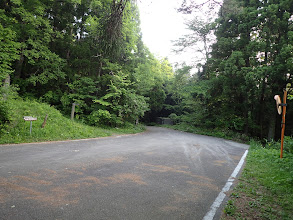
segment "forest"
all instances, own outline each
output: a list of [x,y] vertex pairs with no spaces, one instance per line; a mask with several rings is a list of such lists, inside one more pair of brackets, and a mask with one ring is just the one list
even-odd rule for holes
[[[276,112],[275,95],[283,96],[283,89],[292,82],[293,58],[293,0],[225,0],[223,2],[207,1],[212,6],[215,2],[220,5],[217,19],[211,22],[203,21],[196,17],[187,24],[192,34],[184,36],[174,44],[180,50],[190,47],[195,47],[200,41],[203,46],[200,50],[204,55],[204,63],[196,63],[192,66],[182,65],[173,68],[167,58],[158,58],[152,54],[142,41],[139,12],[136,1],[132,0],[1,0],[0,6],[0,133],[10,131],[12,124],[8,103],[17,97],[48,104],[59,110],[65,116],[70,117],[72,103],[76,103],[76,119],[83,123],[93,126],[102,126],[121,127],[141,121],[145,123],[155,122],[157,117],[170,117],[174,123],[198,128],[233,132],[263,139],[279,139],[281,131],[281,116]],[[290,137],[293,133],[292,91],[289,90],[286,120],[286,135]],[[178,11],[187,14],[200,8],[195,1],[183,1],[182,6]],[[197,74],[190,74],[193,68],[197,69]]]

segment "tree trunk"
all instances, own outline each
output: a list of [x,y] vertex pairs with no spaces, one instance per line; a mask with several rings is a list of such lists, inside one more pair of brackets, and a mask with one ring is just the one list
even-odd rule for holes
[[245,122],[244,131],[245,135],[249,136],[248,135],[249,125],[249,111],[247,110],[246,109],[244,114]]
[[10,75],[7,75],[7,76],[4,81],[4,87],[9,87],[10,85],[10,78],[11,80]]
[[276,119],[276,114],[272,114],[272,117],[269,124],[268,139],[267,137],[268,141],[273,141],[275,136]]
[[15,75],[15,78],[19,78],[21,77],[21,73],[24,60],[24,56],[22,51],[21,50],[20,58],[17,62],[15,68],[15,73],[14,71]]
[[7,93],[9,93],[10,81],[11,79],[9,74],[8,74],[4,81],[4,90],[3,99],[6,100],[7,100],[7,98],[9,94]]
[[262,140],[263,136],[263,128],[264,114],[264,110],[265,100],[264,102],[265,96],[265,89],[266,85],[265,80],[264,78],[262,82],[261,94],[259,102],[260,103],[260,107],[258,111],[258,124],[260,127],[260,137]]

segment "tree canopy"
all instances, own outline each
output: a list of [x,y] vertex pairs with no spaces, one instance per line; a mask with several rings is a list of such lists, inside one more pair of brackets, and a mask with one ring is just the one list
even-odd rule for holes
[[[200,3],[196,1],[184,1],[179,11],[183,13],[190,13],[205,7],[211,11],[218,10],[217,19],[209,21],[197,15],[187,24],[191,34],[184,36],[175,43],[179,51],[191,47],[203,53],[203,62],[195,61],[198,72],[192,75],[191,67],[183,65],[174,72],[167,58],[156,58],[143,43],[140,27],[139,11],[134,0],[66,0],[62,1],[44,0],[2,0],[0,4],[0,71],[1,95],[0,110],[3,116],[1,123],[6,123],[9,119],[5,105],[9,90],[18,91],[19,96],[52,104],[66,115],[70,115],[72,103],[76,103],[76,117],[83,122],[92,125],[122,126],[128,123],[137,123],[139,118],[147,122],[153,122],[159,116],[171,117],[175,123],[185,123],[191,126],[213,129],[224,129],[262,138],[278,138],[280,119],[275,110],[274,95],[281,94],[287,83],[292,83],[293,55],[293,0],[231,0],[217,1],[211,0]],[[289,120],[286,132],[293,135],[293,121]],[[288,118],[292,117],[293,110],[288,108]],[[293,102],[289,100],[288,107]]]
[[[279,130],[280,117],[276,114],[273,96],[281,93],[287,84],[292,82],[293,46],[292,36],[293,30],[293,0],[267,1],[223,0],[213,30],[217,40],[212,46],[209,56],[198,76],[197,80],[190,81],[186,84],[186,88],[191,87],[190,95],[184,100],[193,103],[194,111],[199,103],[203,107],[196,115],[192,109],[182,114],[182,119],[193,121],[195,126],[202,126],[228,129],[244,133],[253,136],[270,139],[276,137],[275,130]],[[200,36],[201,24],[197,24],[197,29],[193,30],[193,26],[188,27],[195,35],[186,37],[180,42],[188,47],[195,40],[194,36]],[[191,0],[188,5],[185,1],[180,11],[188,13],[202,6]],[[287,133],[292,135],[292,123],[288,122]],[[206,1],[212,5],[220,3],[216,1]],[[196,43],[204,43],[204,39],[197,39]],[[292,117],[292,110],[288,111],[288,117]],[[189,114],[193,116],[186,118]]]
[[30,0],[26,1],[12,0],[5,0],[0,2],[0,69],[2,86],[5,79],[11,81],[11,86],[19,88],[18,94],[23,97],[37,99],[42,102],[46,102],[58,108],[66,115],[70,114],[72,103],[77,103],[76,112],[76,117],[88,124],[95,125],[105,125],[118,126],[129,122],[133,123],[144,116],[147,111],[150,115],[160,110],[165,100],[164,84],[173,76],[173,70],[168,60],[155,58],[143,43],[140,28],[139,12],[135,1],[125,0],[116,1],[106,0],[67,0],[63,1],[43,0]]

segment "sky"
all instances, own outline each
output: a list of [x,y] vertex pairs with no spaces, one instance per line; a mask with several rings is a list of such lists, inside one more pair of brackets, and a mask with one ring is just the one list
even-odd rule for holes
[[[215,10],[210,10],[206,4],[195,14],[189,15],[183,14],[177,11],[183,0],[138,0],[137,2],[140,13],[142,35],[144,43],[156,57],[161,58],[167,57],[174,68],[176,63],[182,64],[184,62],[188,65],[196,65],[196,61],[203,59],[203,55],[191,49],[187,49],[183,52],[179,54],[171,51],[175,49],[173,41],[178,40],[179,38],[191,33],[185,24],[188,21],[197,16],[203,20],[208,21],[214,20],[216,18],[216,14],[219,8],[216,7]],[[196,0],[196,3],[200,4],[206,2],[206,0]]]
[[186,15],[177,12],[176,9],[180,7],[182,0],[138,0],[138,5],[140,13],[142,35],[143,37],[143,41],[153,54],[160,58],[168,57],[169,61],[173,64],[177,62],[181,63],[182,62],[191,63],[192,54],[178,54],[172,53],[173,45],[172,41],[176,40],[189,32],[184,24],[186,20]]

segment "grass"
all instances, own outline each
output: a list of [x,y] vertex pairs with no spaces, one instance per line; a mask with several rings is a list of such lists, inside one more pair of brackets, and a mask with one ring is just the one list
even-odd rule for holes
[[223,211],[222,219],[281,219],[285,220],[293,219],[293,154],[288,152],[284,153],[284,159],[279,159],[280,151],[272,148],[263,148],[258,142],[252,142],[247,158],[245,167],[237,185],[230,193],[228,202]]
[[[9,111],[11,116],[11,122],[0,136],[0,144],[25,143],[45,141],[52,141],[63,140],[80,139],[102,137],[110,136],[116,134],[138,133],[144,130],[144,126],[135,126],[124,128],[99,128],[85,125],[77,121],[73,121],[65,117],[57,110],[47,104],[41,103],[34,101],[25,101],[21,99],[13,99],[8,102]],[[30,128],[30,122],[24,121],[23,116],[30,116],[37,117],[38,120],[32,122],[32,133],[31,136],[29,130]],[[46,114],[48,114],[48,118],[45,128],[40,128],[43,122]]]

